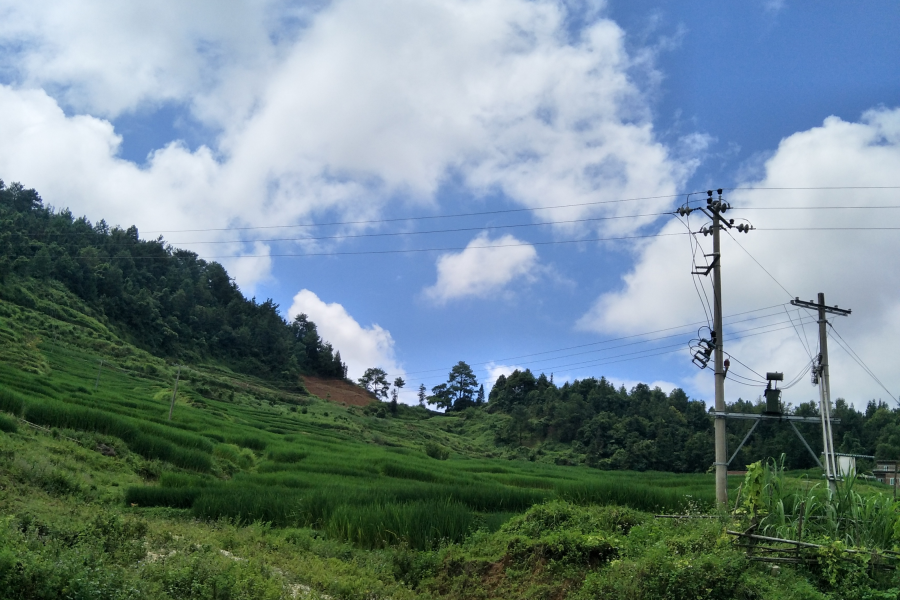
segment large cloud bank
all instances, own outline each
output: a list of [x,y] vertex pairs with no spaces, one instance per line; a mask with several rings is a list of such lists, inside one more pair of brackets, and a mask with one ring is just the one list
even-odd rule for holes
[[[831,116],[821,126],[788,136],[763,164],[761,173],[737,187],[772,188],[768,190],[735,190],[726,196],[735,208],[729,216],[748,219],[760,230],[745,234],[733,233],[738,243],[723,234],[722,251],[724,313],[733,314],[789,301],[793,295],[809,301],[824,291],[827,304],[853,308],[852,316],[834,318],[834,327],[895,396],[900,390],[896,345],[900,335],[900,271],[897,267],[900,245],[896,230],[867,230],[813,231],[808,228],[889,226],[895,224],[900,208],[823,209],[814,207],[864,207],[897,205],[895,189],[813,189],[826,187],[863,188],[900,185],[900,110],[879,109],[866,113],[859,122],[847,122]],[[694,321],[704,314],[689,275],[691,251],[686,236],[657,238],[637,248],[635,268],[625,276],[621,289],[602,295],[579,323],[582,328],[601,332],[636,333]],[[816,354],[816,328],[814,323],[798,336],[792,327],[728,344],[727,350],[758,372],[783,370],[789,378],[809,360],[803,337],[808,336],[810,353]],[[837,341],[829,341],[833,396],[842,396],[861,406],[870,399],[890,400],[887,394],[841,349]],[[787,316],[777,308],[769,320],[751,321],[726,328],[726,341],[764,323],[787,322]],[[815,398],[815,391],[805,383],[786,393],[786,399],[795,403]],[[760,391],[729,383],[728,398],[755,397]],[[692,383],[709,394],[712,378],[703,373]],[[673,219],[662,232],[684,231],[684,226]],[[697,230],[703,221],[692,218],[693,229]],[[795,309],[791,314],[796,322],[800,316]],[[736,365],[743,375],[754,375]],[[808,230],[772,231],[777,228]],[[777,190],[790,187],[808,190]],[[747,252],[772,275],[766,273]]]
[[[339,0],[303,10],[282,2],[161,2],[152,7],[101,0],[0,2],[0,72],[8,84],[0,86],[0,176],[38,188],[48,202],[124,225],[135,223],[143,230],[209,229],[237,225],[284,225],[326,213],[377,216],[388,202],[431,205],[436,191],[451,177],[461,181],[473,195],[500,192],[524,206],[535,207],[674,193],[694,163],[674,161],[654,136],[644,95],[628,75],[637,66],[625,50],[622,29],[593,11],[580,31],[570,31],[569,11],[578,3],[516,0],[389,0],[382,2]],[[207,144],[193,150],[176,140],[150,154],[140,166],[120,158],[121,139],[111,124],[119,116],[165,106],[181,107],[210,132]],[[193,247],[204,256],[248,256],[223,260],[249,288],[268,273],[270,245],[237,243]],[[616,203],[546,211],[541,217],[566,218],[614,214],[630,209]],[[178,236],[175,242],[233,239],[209,232]],[[647,222],[636,220],[615,227],[635,229]],[[668,203],[662,199],[645,203],[649,209]]]

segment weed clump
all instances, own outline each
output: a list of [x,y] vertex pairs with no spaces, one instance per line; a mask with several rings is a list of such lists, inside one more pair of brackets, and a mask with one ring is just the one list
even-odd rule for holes
[[439,460],[447,460],[449,457],[449,450],[434,442],[429,441],[425,445],[425,454],[432,458]]
[[16,433],[18,430],[18,425],[15,419],[11,417],[4,414],[0,414],[0,431],[11,433]]
[[295,463],[299,462],[307,457],[308,453],[304,451],[287,449],[289,450],[270,450],[268,454],[269,459],[277,463]]
[[22,415],[26,402],[23,397],[5,388],[0,387],[0,410],[10,413],[17,416]]

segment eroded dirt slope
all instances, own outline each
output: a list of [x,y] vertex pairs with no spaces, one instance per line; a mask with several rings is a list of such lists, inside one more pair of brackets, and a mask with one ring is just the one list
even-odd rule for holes
[[303,382],[307,390],[313,395],[338,403],[344,403],[348,405],[364,406],[374,401],[373,396],[360,387],[342,380],[324,379],[312,376],[303,376]]

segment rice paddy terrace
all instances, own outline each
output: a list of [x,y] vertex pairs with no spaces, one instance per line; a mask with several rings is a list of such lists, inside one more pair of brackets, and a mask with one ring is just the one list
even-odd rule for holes
[[[494,529],[511,515],[549,499],[625,504],[637,509],[678,509],[688,495],[701,504],[712,502],[709,475],[684,476],[660,473],[601,472],[583,468],[489,458],[496,448],[457,432],[478,430],[466,414],[443,415],[403,405],[394,415],[338,401],[328,401],[298,390],[284,390],[210,364],[181,367],[171,422],[168,418],[178,368],[122,342],[97,321],[83,314],[69,323],[37,310],[3,303],[4,359],[0,366],[0,408],[35,426],[52,429],[90,449],[109,448],[118,456],[136,455],[146,476],[144,483],[126,488],[124,502],[139,508],[159,506],[186,509],[204,519],[228,518],[321,528],[334,536],[372,547],[403,541],[417,548],[428,548],[446,539],[459,540],[478,522]],[[327,383],[316,379],[314,389],[326,389]]]
[[805,590],[803,597],[823,597],[805,575],[790,572],[774,583],[721,541],[722,524],[714,519],[658,521],[647,513],[708,511],[713,501],[712,475],[614,472],[499,456],[491,441],[489,416],[474,411],[445,415],[403,405],[393,414],[380,405],[312,395],[333,385],[317,379],[307,388],[270,383],[215,364],[174,365],[129,344],[61,286],[50,283],[33,295],[29,306],[0,299],[0,530],[0,598],[75,598],[518,597],[756,597],[745,590]]

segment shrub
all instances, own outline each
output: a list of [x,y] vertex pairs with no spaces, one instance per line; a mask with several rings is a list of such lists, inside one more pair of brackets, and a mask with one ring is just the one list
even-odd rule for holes
[[9,433],[16,433],[18,430],[18,425],[15,419],[4,414],[0,414],[0,430]]
[[447,460],[449,457],[449,450],[433,442],[427,442],[425,445],[425,453],[430,457],[439,460]]
[[252,436],[240,436],[230,438],[226,441],[236,445],[258,451],[263,451],[267,446],[267,442],[260,438]]
[[603,570],[588,575],[582,588],[574,597],[579,599],[631,597],[663,600],[687,598],[711,600],[756,597],[747,587],[743,576],[747,568],[747,560],[736,551],[719,550],[719,552],[684,556],[672,555],[655,548],[634,561],[620,561]]

